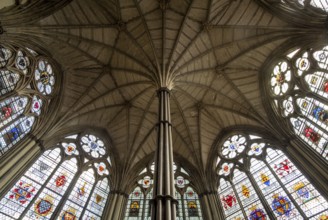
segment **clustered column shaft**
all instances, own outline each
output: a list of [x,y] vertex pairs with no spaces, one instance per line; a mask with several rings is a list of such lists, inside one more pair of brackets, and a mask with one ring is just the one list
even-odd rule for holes
[[159,101],[159,113],[158,132],[157,147],[155,157],[154,189],[153,191],[152,210],[152,219],[157,220],[174,220],[176,217],[176,208],[175,189],[174,182],[173,159],[172,132],[171,124],[170,109],[170,91],[166,88],[162,88],[158,91]]

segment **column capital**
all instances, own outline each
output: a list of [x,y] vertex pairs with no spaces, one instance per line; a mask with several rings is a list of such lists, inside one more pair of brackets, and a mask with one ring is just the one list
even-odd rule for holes
[[218,194],[218,192],[216,191],[205,191],[199,194],[199,198],[200,198],[207,195],[211,195]]
[[163,91],[168,93],[169,95],[171,91],[169,88],[165,87],[160,87],[157,91],[158,94]]
[[120,190],[112,190],[108,193],[111,194],[115,194],[122,195],[127,198],[129,197],[129,194],[126,193]]

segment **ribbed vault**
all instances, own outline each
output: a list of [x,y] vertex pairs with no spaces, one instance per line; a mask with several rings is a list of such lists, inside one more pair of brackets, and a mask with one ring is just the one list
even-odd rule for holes
[[173,140],[174,152],[186,159],[202,173],[207,165],[209,154],[216,138],[222,129],[239,125],[248,125],[264,128],[274,133],[262,103],[259,76],[261,66],[273,51],[283,43],[298,35],[310,33],[310,29],[303,29],[287,23],[277,18],[253,0],[183,0],[179,1],[133,0],[75,0],[41,20],[24,25],[15,24],[5,27],[5,37],[19,36],[27,40],[43,45],[62,66],[64,79],[61,102],[56,120],[44,139],[49,139],[55,133],[72,126],[93,126],[106,129],[119,156],[116,160],[124,162],[127,170],[139,161],[154,151],[156,146],[156,130],[158,103],[156,91],[161,87],[168,87],[171,91],[171,107],[173,127]]

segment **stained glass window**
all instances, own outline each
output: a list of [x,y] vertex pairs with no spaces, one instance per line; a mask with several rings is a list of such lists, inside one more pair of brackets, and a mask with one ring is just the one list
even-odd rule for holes
[[177,220],[198,220],[203,219],[202,216],[198,194],[194,191],[192,187],[186,185],[186,186],[176,191],[176,197],[178,201],[177,212]]
[[[238,135],[245,137],[244,151],[237,156],[232,160],[226,157],[222,150],[219,151],[220,160],[217,166],[217,171],[219,179],[219,186],[218,191],[221,203],[226,219],[267,219],[271,218],[282,219],[320,219],[321,216],[326,216],[328,212],[328,203],[296,166],[283,152],[260,137],[244,134]],[[222,146],[225,146],[231,142],[232,135],[225,140]]]
[[102,159],[96,161],[84,159],[89,156],[84,150],[81,144],[81,139],[85,136],[80,134],[65,138],[52,149],[44,152],[15,184],[0,201],[0,215],[1,219],[43,219],[43,220],[56,218],[65,219],[100,219],[103,212],[109,191],[109,171],[110,165],[106,157],[110,156],[106,153]]
[[[51,59],[43,56],[28,48],[21,48],[10,45],[0,45],[0,132],[0,156],[1,156],[32,130],[34,122],[39,119],[42,113],[45,113],[51,100],[52,95],[54,95],[54,88],[56,79],[56,75],[53,70],[53,65]],[[18,94],[25,94],[23,95],[16,95]]]
[[188,173],[183,167],[177,164],[173,164],[175,165],[175,170],[174,177],[175,175],[176,197],[177,201],[178,199],[177,212],[177,220],[199,220],[203,219],[198,195],[196,191],[191,187],[191,182],[190,177]]
[[[140,178],[137,182],[137,185],[129,196],[125,218],[127,220],[150,220],[151,218],[150,200],[153,198],[153,177],[155,164],[153,163],[144,169],[140,173]],[[175,186],[176,190],[175,195],[178,202],[177,211],[177,215],[176,220],[199,220],[203,219],[199,200],[198,195],[195,191],[190,185],[190,178],[188,172],[180,166],[174,163],[173,167],[175,178]]]
[[328,160],[328,72],[328,46],[325,47],[311,48],[305,50],[298,48],[288,54],[277,62],[271,73],[271,77],[270,81],[271,87],[271,96],[280,115],[288,120],[292,130],[294,131],[296,135],[325,159]]
[[152,199],[153,195],[153,173],[154,163],[147,167],[139,174],[140,176],[139,180],[136,182],[136,186],[133,191],[129,196],[127,206],[127,210],[125,215],[125,219],[128,220],[150,220],[151,218],[150,201]]

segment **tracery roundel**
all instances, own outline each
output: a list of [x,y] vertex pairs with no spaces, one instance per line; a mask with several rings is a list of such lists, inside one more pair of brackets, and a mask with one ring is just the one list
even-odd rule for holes
[[304,49],[302,48],[297,48],[275,61],[270,73],[270,94],[278,113],[284,118],[288,120],[291,127],[295,134],[328,161],[328,46],[322,46]]
[[30,48],[24,47],[20,47],[13,45],[0,45],[0,157],[27,134],[31,131],[35,122],[40,122],[40,117],[48,111],[52,96],[56,91],[55,87],[57,75],[53,62],[50,58],[45,57]]
[[223,144],[221,152],[223,157],[228,158],[234,158],[244,151],[246,143],[246,139],[244,136],[240,135],[233,135],[233,136],[228,138]]
[[81,139],[81,143],[82,147],[86,153],[87,152],[90,155],[95,158],[102,157],[106,152],[104,143],[102,140],[95,136],[90,134],[85,134]]

